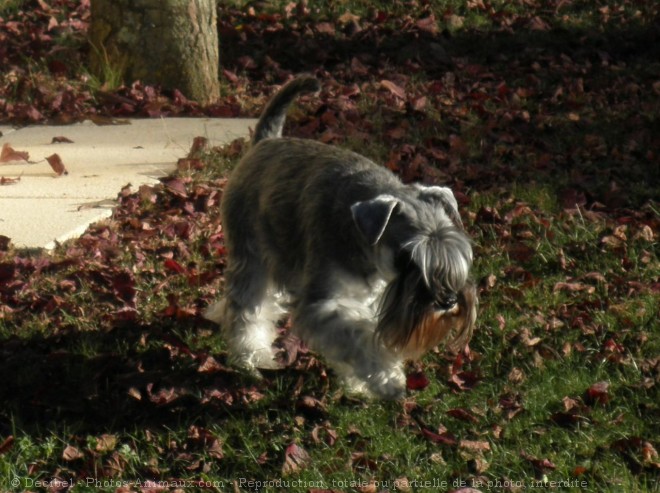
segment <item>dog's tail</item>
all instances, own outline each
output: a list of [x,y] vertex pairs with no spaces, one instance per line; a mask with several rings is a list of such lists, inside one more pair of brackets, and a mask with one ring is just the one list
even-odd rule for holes
[[300,94],[318,92],[321,86],[318,80],[310,75],[301,75],[286,84],[273,98],[268,104],[260,117],[255,129],[254,135],[252,139],[252,145],[266,138],[278,138],[282,136],[282,132],[288,108],[295,98]]

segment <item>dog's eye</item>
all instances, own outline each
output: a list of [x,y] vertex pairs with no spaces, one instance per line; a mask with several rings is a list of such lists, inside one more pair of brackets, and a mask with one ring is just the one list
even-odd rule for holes
[[444,293],[440,298],[436,298],[434,303],[439,309],[447,310],[455,306],[458,301],[456,293]]

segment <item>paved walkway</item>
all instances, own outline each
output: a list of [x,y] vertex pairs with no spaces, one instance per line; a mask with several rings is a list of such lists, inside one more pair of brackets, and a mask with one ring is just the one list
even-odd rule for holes
[[[7,143],[16,151],[29,153],[29,162],[23,161],[0,162],[0,234],[11,238],[13,246],[24,248],[54,248],[55,243],[81,235],[91,223],[110,216],[116,197],[122,187],[130,183],[135,190],[142,184],[156,183],[157,179],[172,172],[178,159],[186,156],[195,137],[205,136],[211,145],[219,145],[248,134],[249,127],[254,127],[256,120],[241,119],[174,118],[172,119],[128,120],[128,124],[98,126],[88,121],[79,124],[64,126],[34,126],[17,129],[0,125],[0,148]],[[68,173],[58,176],[44,158],[58,154]],[[54,143],[54,139],[72,142]]]

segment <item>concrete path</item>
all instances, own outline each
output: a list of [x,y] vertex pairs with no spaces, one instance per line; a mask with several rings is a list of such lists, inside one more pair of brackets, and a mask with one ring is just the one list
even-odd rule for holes
[[[254,128],[256,120],[246,119],[171,118],[173,119],[129,120],[127,124],[98,126],[88,121],[79,124],[64,126],[35,126],[18,129],[0,125],[0,149],[6,142],[16,151],[29,152],[29,162],[23,161],[0,162],[0,234],[11,238],[13,245],[20,248],[54,248],[55,244],[80,235],[85,231],[89,224],[110,216],[117,195],[123,186],[131,184],[135,191],[143,184],[156,183],[157,179],[172,172],[178,159],[186,156],[195,137],[205,136],[213,147],[247,135],[250,127]],[[57,153],[69,174],[58,176],[44,158]],[[53,138],[64,137],[72,143],[53,143]]]

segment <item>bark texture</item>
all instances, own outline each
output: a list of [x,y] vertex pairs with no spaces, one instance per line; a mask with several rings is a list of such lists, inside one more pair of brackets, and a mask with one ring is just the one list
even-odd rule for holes
[[178,89],[187,97],[205,105],[219,99],[218,67],[219,63],[216,0],[91,0],[92,21],[90,26],[91,60],[92,70],[101,75],[109,70],[118,71],[126,82],[138,80],[148,84],[157,84],[168,89]]

